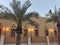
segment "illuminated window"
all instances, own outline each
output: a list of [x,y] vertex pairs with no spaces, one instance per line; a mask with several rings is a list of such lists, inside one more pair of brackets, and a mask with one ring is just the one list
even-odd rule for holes
[[28,33],[27,29],[24,29],[24,36],[27,37],[27,33]]
[[35,36],[38,37],[39,36],[38,29],[35,29]]
[[49,36],[54,37],[54,29],[49,29]]

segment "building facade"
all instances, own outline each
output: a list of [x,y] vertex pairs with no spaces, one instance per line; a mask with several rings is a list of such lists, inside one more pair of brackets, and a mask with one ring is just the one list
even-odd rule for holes
[[[34,18],[31,18],[31,19],[39,24],[39,26],[37,27],[29,25],[26,21],[25,23],[24,21],[22,29],[24,30],[22,30],[21,41],[22,45],[27,45],[28,41],[28,28],[31,28],[31,31],[33,27],[33,32],[31,32],[31,41],[32,45],[45,45],[47,44],[47,36],[49,36],[49,42],[52,43],[51,45],[53,45],[53,43],[55,44],[56,42],[56,45],[58,45],[58,34],[57,33],[58,31],[56,26],[57,25],[52,22],[47,23],[46,20],[48,19],[44,17],[36,18],[32,17]],[[15,31],[16,27],[17,27],[16,23],[10,20],[0,19],[0,26],[1,24],[0,29],[0,38],[2,34],[3,36],[4,34],[4,44],[7,45],[15,45],[16,41],[16,35],[17,35]],[[37,44],[35,44],[35,43],[36,43]],[[43,44],[41,44],[41,43],[42,43]],[[44,44],[44,43],[45,43],[46,44]]]

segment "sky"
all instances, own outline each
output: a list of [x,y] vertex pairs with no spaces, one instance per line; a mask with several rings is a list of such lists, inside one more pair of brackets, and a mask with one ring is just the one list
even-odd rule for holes
[[[55,6],[56,6],[58,10],[60,7],[60,0],[30,0],[32,4],[29,8],[28,7],[27,13],[30,12],[34,11],[38,12],[40,16],[45,17],[45,16],[51,8],[52,11],[54,11]],[[1,4],[9,8],[10,9],[11,9],[10,4],[11,1],[12,3],[12,0],[0,0],[0,4]],[[21,1],[21,5],[22,4],[27,0],[19,0]]]

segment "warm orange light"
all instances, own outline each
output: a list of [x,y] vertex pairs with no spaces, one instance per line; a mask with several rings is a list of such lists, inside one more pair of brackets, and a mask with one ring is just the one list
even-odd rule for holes
[[7,31],[10,29],[7,27],[6,30]]
[[32,33],[34,31],[33,28],[28,28],[28,33]]
[[4,27],[3,30],[6,30]]
[[8,27],[4,27],[3,29],[4,31],[8,31],[10,29]]
[[49,32],[54,32],[54,30],[53,29],[49,29]]

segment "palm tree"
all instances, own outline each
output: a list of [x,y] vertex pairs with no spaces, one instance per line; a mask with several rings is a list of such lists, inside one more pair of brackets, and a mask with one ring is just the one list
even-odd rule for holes
[[1,12],[1,13],[5,15],[1,17],[5,19],[9,19],[16,22],[17,24],[16,32],[17,34],[16,41],[16,45],[20,45],[20,41],[22,32],[22,25],[25,21],[29,21],[29,24],[34,25],[36,28],[38,25],[39,24],[34,21],[30,19],[30,17],[34,17],[38,18],[39,16],[39,14],[38,13],[34,11],[35,12],[26,13],[27,9],[31,6],[31,2],[28,0],[21,6],[21,2],[16,0],[13,0],[12,4],[11,2],[10,4],[13,11],[12,11],[6,7],[2,5],[0,5],[0,8],[5,11]]
[[50,17],[47,19],[47,23],[48,22],[54,21],[52,22],[57,23],[58,33],[58,39],[59,45],[60,45],[60,8],[59,8],[58,12],[55,6],[55,12],[53,14],[51,10],[49,10],[49,14],[46,15]]

